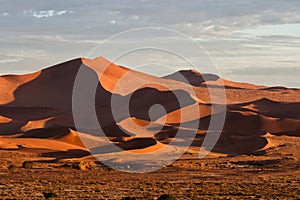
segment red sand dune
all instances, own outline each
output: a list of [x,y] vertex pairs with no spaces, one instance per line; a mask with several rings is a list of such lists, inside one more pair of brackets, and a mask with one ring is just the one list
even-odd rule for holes
[[[95,96],[95,108],[98,120],[103,130],[112,143],[125,150],[140,153],[154,151],[165,146],[175,137],[178,130],[183,130],[188,138],[191,132],[197,133],[193,146],[201,146],[212,116],[226,114],[225,124],[220,138],[212,152],[234,155],[253,153],[264,150],[273,145],[271,137],[280,136],[300,137],[300,90],[280,87],[267,87],[229,81],[212,74],[202,74],[193,70],[180,71],[165,77],[156,77],[115,65],[102,57],[93,60],[89,59],[76,59],[50,67],[32,74],[22,75],[7,75],[0,77],[0,136],[0,148],[16,147],[20,145],[31,148],[70,149],[85,149],[78,135],[96,143],[94,147],[105,142],[100,138],[92,135],[94,127],[89,126],[81,127],[75,127],[72,110],[72,95],[75,79],[79,69],[84,69],[89,76],[88,81],[94,81],[98,84]],[[227,107],[225,111],[210,99],[208,87],[215,91],[220,91],[222,81],[225,87]],[[117,109],[121,111],[129,109],[129,113],[125,112],[117,116],[113,116],[110,106],[112,97],[117,101]],[[150,108],[156,104],[164,106],[164,112],[156,112],[149,115]],[[93,119],[90,113],[83,110],[80,118],[89,121]],[[81,93],[84,100],[88,88],[83,87]],[[200,118],[200,124],[196,127],[191,125]],[[180,106],[177,96],[184,100]],[[129,101],[128,108],[124,106]],[[187,80],[181,80],[182,76]],[[80,128],[80,132],[75,131]]]

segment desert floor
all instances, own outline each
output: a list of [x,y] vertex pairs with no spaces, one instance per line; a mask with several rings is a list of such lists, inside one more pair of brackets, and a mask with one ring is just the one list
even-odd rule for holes
[[[79,160],[75,158],[62,160],[57,162],[53,162],[48,158],[40,157],[40,154],[32,153],[30,149],[18,150],[0,150],[1,161],[0,176],[0,199],[40,199],[53,196],[54,199],[121,199],[127,197],[134,197],[137,199],[155,199],[164,194],[169,194],[177,199],[295,199],[300,198],[300,164],[296,154],[286,153],[293,145],[288,143],[268,150],[268,155],[244,155],[232,157],[221,157],[209,156],[203,159],[196,159],[192,153],[185,154],[183,157],[172,164],[158,171],[147,173],[135,174],[118,171],[104,166],[92,159]],[[22,163],[29,160],[34,161],[33,167],[29,169],[22,167]],[[68,157],[72,157],[70,153]]]

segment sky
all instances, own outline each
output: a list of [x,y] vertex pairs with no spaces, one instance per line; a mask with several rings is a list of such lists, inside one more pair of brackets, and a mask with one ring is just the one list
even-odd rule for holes
[[[220,76],[231,80],[271,86],[279,85],[300,88],[300,0],[190,0],[186,1],[178,0],[142,0],[138,1],[128,0],[104,0],[81,0],[47,1],[29,0],[25,1],[17,0],[0,0],[0,74],[19,74],[33,72],[46,67],[78,57],[105,56],[114,53],[115,46],[130,47],[141,42],[149,46],[154,40],[140,32],[129,37],[123,33],[129,30],[146,27],[159,27],[176,31],[192,40],[197,42],[209,55],[209,59],[213,59]],[[145,65],[139,69],[148,73],[151,64],[160,63],[157,69],[165,70],[161,66],[168,66],[176,70],[184,69],[189,67],[178,61],[169,54],[162,51],[158,51],[143,49],[117,59],[115,63],[129,67]],[[195,60],[201,71],[210,72],[210,66],[206,63],[203,52],[197,54],[185,40],[165,34],[161,31],[159,43],[165,43],[165,48],[171,47],[179,51],[180,48],[186,52],[185,56]],[[114,37],[105,45],[95,50],[96,46],[110,38]]]

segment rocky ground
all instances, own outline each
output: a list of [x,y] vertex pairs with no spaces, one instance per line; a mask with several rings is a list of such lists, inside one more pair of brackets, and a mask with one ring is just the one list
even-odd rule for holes
[[[293,154],[287,154],[281,157],[245,155],[243,156],[214,158],[196,159],[186,156],[161,170],[149,173],[133,174],[117,171],[104,166],[95,161],[80,161],[57,162],[53,163],[43,160],[38,161],[36,155],[26,153],[1,150],[0,189],[0,199],[41,199],[45,198],[62,199],[125,199],[129,197],[137,199],[156,199],[165,194],[176,199],[296,199],[300,198],[300,164]],[[27,165],[21,164],[25,161],[31,160],[35,161]]]

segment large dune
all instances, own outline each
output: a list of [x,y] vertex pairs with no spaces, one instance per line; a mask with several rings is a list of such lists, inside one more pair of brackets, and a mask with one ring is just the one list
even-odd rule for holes
[[[84,151],[84,140],[94,144],[94,149],[106,142],[95,134],[95,127],[88,124],[80,126],[74,123],[72,107],[72,96],[77,73],[83,71],[89,77],[85,80],[91,84],[97,83],[95,94],[95,112],[100,125],[110,142],[127,151],[137,153],[153,152],[171,143],[179,130],[185,134],[181,139],[192,137],[194,147],[200,147],[203,143],[205,136],[215,131],[222,134],[212,152],[228,155],[250,154],[265,150],[275,145],[270,138],[277,136],[300,137],[300,90],[280,87],[273,87],[257,86],[252,84],[232,82],[211,74],[202,74],[193,70],[182,71],[163,77],[156,77],[113,64],[104,58],[100,57],[93,60],[84,58],[73,60],[47,68],[35,73],[23,75],[7,75],[0,77],[0,148],[4,149],[26,147],[33,149],[48,148],[54,150],[79,149]],[[211,121],[213,116],[218,117],[226,114],[223,130],[208,130]],[[226,101],[217,101],[209,96],[209,92],[218,92],[225,88]],[[79,118],[87,122],[93,121],[93,116],[90,112],[82,108]],[[89,84],[80,89],[82,101],[88,96]],[[115,102],[111,110],[112,98]],[[114,109],[118,111],[118,115],[114,114]],[[163,106],[154,108],[157,104]],[[197,133],[194,138],[192,132]],[[223,106],[226,102],[226,111]],[[109,148],[104,151],[109,153]],[[173,145],[177,144],[175,139]]]

